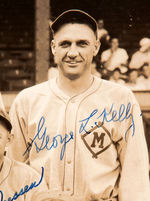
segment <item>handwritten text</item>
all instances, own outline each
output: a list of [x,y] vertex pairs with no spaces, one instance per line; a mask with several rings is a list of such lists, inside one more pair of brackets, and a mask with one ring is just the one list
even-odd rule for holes
[[[41,183],[43,179],[44,173],[44,169],[42,166],[42,172],[40,180],[37,184],[36,181],[32,182],[30,186],[26,185],[26,187],[25,185],[23,189],[22,187],[19,193],[18,192],[14,192],[16,193],[12,196],[14,197],[10,197],[9,196],[8,201],[12,201],[18,199],[18,197],[22,196],[23,195],[28,192],[34,188],[37,188]],[[1,201],[7,201],[5,200],[4,199],[3,192],[0,190]]]
[[[43,150],[45,149],[50,150],[53,148],[57,148],[58,144],[58,139],[62,145],[60,156],[60,160],[62,160],[63,159],[66,147],[66,144],[71,140],[73,140],[73,132],[71,131],[68,136],[68,134],[65,134],[65,135],[63,138],[61,134],[56,135],[53,139],[51,144],[49,144],[50,138],[47,134],[46,136],[47,127],[44,128],[44,132],[42,134],[41,131],[44,126],[45,122],[45,118],[42,116],[40,120],[38,125],[38,129],[37,133],[32,141],[24,153],[24,156],[28,150],[30,150],[31,147],[34,141],[34,144],[36,148],[37,153],[38,153]],[[37,141],[40,142],[40,146],[38,146]]]
[[[90,115],[86,118],[82,120],[80,120],[81,125],[80,126],[79,133],[86,132],[87,134],[91,134],[89,133],[91,132],[87,131],[87,126],[89,122],[90,119],[94,117],[96,118],[96,121],[93,123],[95,124],[94,126],[100,127],[106,122],[122,122],[126,120],[131,120],[131,123],[125,132],[125,140],[130,129],[132,129],[132,136],[134,136],[135,132],[135,125],[134,118],[131,112],[131,103],[129,102],[126,107],[124,104],[121,104],[120,107],[118,112],[115,108],[114,110],[114,104],[112,104],[110,110],[108,111],[107,112],[105,107],[99,115],[98,113],[98,109],[94,109]],[[101,117],[101,121],[100,122],[98,121]],[[93,128],[92,124],[91,127],[92,128]],[[98,115],[98,117],[95,116]]]

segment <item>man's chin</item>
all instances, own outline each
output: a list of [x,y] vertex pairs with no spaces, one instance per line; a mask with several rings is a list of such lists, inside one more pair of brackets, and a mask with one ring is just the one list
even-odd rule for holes
[[71,80],[75,80],[79,78],[80,76],[80,74],[77,74],[65,73],[65,77],[66,77]]

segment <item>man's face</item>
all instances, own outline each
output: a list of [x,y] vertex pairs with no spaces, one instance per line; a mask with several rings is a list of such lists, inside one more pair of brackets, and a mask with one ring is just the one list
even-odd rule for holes
[[3,122],[2,124],[0,120],[0,160],[4,155],[6,145],[9,140],[8,139],[8,135],[9,135],[7,130],[3,124]]
[[146,65],[143,67],[143,73],[146,77],[150,77],[150,66]]
[[101,29],[104,27],[104,21],[102,20],[98,20],[98,28]]
[[114,51],[115,50],[118,48],[119,44],[119,43],[118,39],[112,39],[111,43],[111,47]]
[[93,57],[97,54],[99,47],[99,45],[95,35],[91,28],[84,24],[76,24],[78,23],[72,24],[70,23],[63,26],[56,32],[54,36],[54,40],[52,42],[52,51],[54,55],[55,59],[56,64],[57,63],[59,71],[66,77],[70,79],[75,79],[82,76],[82,75],[86,73],[90,73],[90,68],[92,61]]
[[138,77],[138,72],[136,71],[132,71],[129,76],[129,80],[132,82],[135,82]]
[[114,71],[113,76],[114,80],[118,80],[120,78],[120,74],[119,71]]

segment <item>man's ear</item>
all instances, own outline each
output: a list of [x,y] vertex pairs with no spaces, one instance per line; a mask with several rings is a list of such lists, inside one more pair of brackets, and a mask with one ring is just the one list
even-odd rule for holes
[[98,38],[95,43],[95,47],[93,55],[94,54],[95,57],[97,55],[100,48],[101,43],[100,42]]
[[54,56],[55,54],[55,49],[56,45],[55,47],[55,41],[53,39],[51,42],[51,49]]
[[10,133],[8,133],[8,138],[6,146],[7,146],[13,141],[14,137],[14,135]]
[[6,156],[8,151],[8,148],[12,141],[13,141],[14,135],[9,133],[8,132],[7,142],[5,148],[4,156]]

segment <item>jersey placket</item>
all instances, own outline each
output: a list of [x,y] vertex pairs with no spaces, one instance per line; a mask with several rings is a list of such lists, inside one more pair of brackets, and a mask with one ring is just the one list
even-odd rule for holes
[[74,99],[76,98],[71,98],[68,103],[67,105],[66,112],[66,134],[70,135],[68,134],[71,132],[73,132],[73,140],[69,141],[66,145],[65,158],[65,164],[64,181],[64,190],[67,194],[71,194],[70,195],[74,193],[74,186],[75,162],[75,149],[76,137],[75,128],[76,116],[78,108],[78,105],[76,100]]

